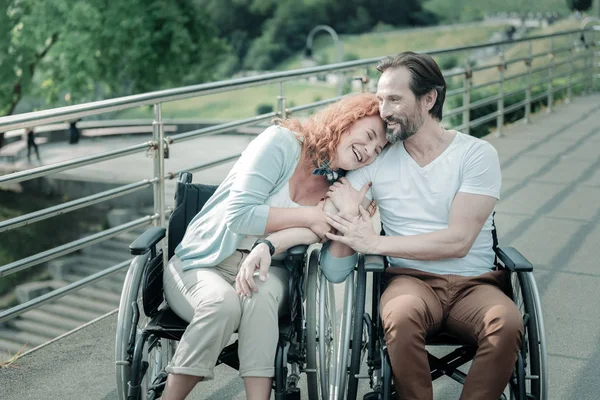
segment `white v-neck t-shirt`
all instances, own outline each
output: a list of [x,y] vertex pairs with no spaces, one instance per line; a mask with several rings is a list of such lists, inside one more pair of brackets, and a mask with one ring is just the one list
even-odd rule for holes
[[[459,192],[490,196],[499,199],[501,183],[501,171],[497,152],[491,144],[483,140],[457,132],[451,144],[435,159],[423,168],[408,154],[402,142],[387,147],[373,163],[358,170],[349,172],[346,177],[358,191],[366,182],[372,182],[372,186],[367,196],[375,201],[379,209],[383,227],[387,236],[405,236],[423,234],[437,231],[447,228],[450,211],[455,195]],[[431,261],[420,261],[389,257],[390,265],[394,267],[406,267],[438,274],[456,274],[466,276],[475,276],[491,271],[494,265],[494,254],[492,246],[492,216],[490,215],[466,257]]]

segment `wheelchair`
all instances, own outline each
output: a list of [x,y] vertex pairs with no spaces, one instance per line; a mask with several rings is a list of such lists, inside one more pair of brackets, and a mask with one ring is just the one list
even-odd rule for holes
[[[346,358],[342,359],[336,381],[339,399],[355,400],[357,396],[359,379],[368,379],[371,391],[364,395],[363,400],[389,400],[396,397],[392,381],[393,376],[389,357],[385,343],[382,322],[379,315],[379,303],[383,290],[382,286],[387,260],[380,256],[359,254],[355,275],[354,299],[346,299],[351,305],[354,300],[353,308],[344,308],[348,313],[346,327],[347,334],[342,336],[340,351],[346,351]],[[527,400],[533,399],[548,400],[547,377],[546,344],[540,298],[534,278],[532,264],[514,248],[502,248],[498,246],[495,224],[493,230],[493,246],[496,256],[496,267],[507,271],[509,275],[510,287],[507,294],[515,303],[523,316],[524,335],[516,363],[507,387],[501,399],[506,399],[507,391],[510,399]],[[466,344],[442,332],[434,338],[428,339],[426,346],[448,346],[453,349],[450,353],[440,358],[428,353],[432,381],[443,376],[447,376],[464,385],[466,374],[458,368],[473,360],[477,346]],[[370,313],[365,310],[367,290],[367,276],[370,272],[372,276],[371,301]],[[347,283],[354,279],[352,275],[347,278]],[[347,389],[345,398],[343,391]]]
[[[169,219],[168,232],[162,227],[154,227],[147,230],[130,245],[130,252],[136,256],[131,262],[124,284],[118,312],[115,353],[118,396],[119,400],[148,399],[159,399],[165,387],[167,375],[165,368],[172,357],[188,323],[177,316],[166,303],[163,293],[163,253],[158,244],[166,235],[168,243],[168,259],[172,257],[175,249],[182,239],[188,224],[218,187],[192,183],[192,173],[185,172],[180,175],[175,196],[176,206]],[[318,262],[320,249],[316,246],[297,246],[288,250],[283,262],[291,271],[288,287],[289,310],[279,321],[279,339],[276,352],[273,386],[275,400],[299,400],[301,396],[299,383],[301,373],[306,374],[309,400],[316,400],[327,393],[329,369],[332,364],[333,330],[330,314],[334,310],[332,285],[327,282],[321,273]],[[223,348],[216,365],[225,364],[238,370],[237,341]]]

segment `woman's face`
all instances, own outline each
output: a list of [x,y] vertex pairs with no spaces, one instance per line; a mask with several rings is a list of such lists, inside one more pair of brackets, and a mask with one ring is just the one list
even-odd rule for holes
[[367,165],[373,162],[376,157],[380,154],[383,148],[387,143],[384,122],[378,115],[374,115],[361,118],[352,125],[347,133],[342,136],[339,144],[336,150],[336,156],[332,166],[336,169],[353,170]]

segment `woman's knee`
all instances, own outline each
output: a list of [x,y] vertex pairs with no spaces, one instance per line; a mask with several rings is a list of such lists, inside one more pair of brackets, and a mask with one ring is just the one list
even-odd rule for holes
[[208,295],[198,303],[195,310],[195,314],[205,314],[208,312],[224,318],[227,317],[235,320],[239,320],[241,315],[241,308],[238,294],[233,289],[229,291],[213,292]]

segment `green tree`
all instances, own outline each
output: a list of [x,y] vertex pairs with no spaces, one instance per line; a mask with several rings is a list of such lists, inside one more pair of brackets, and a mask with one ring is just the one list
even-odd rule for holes
[[567,0],[567,5],[570,10],[575,11],[586,11],[590,8],[592,4],[592,0]]
[[215,30],[205,12],[190,0],[130,0],[124,1],[92,0],[0,0],[0,34],[2,38],[0,42],[0,115],[10,115],[24,96],[30,94],[42,96],[53,104],[66,93],[68,101],[77,103],[102,97],[129,94],[200,82],[212,78],[215,67],[227,49],[224,41],[215,35]]

